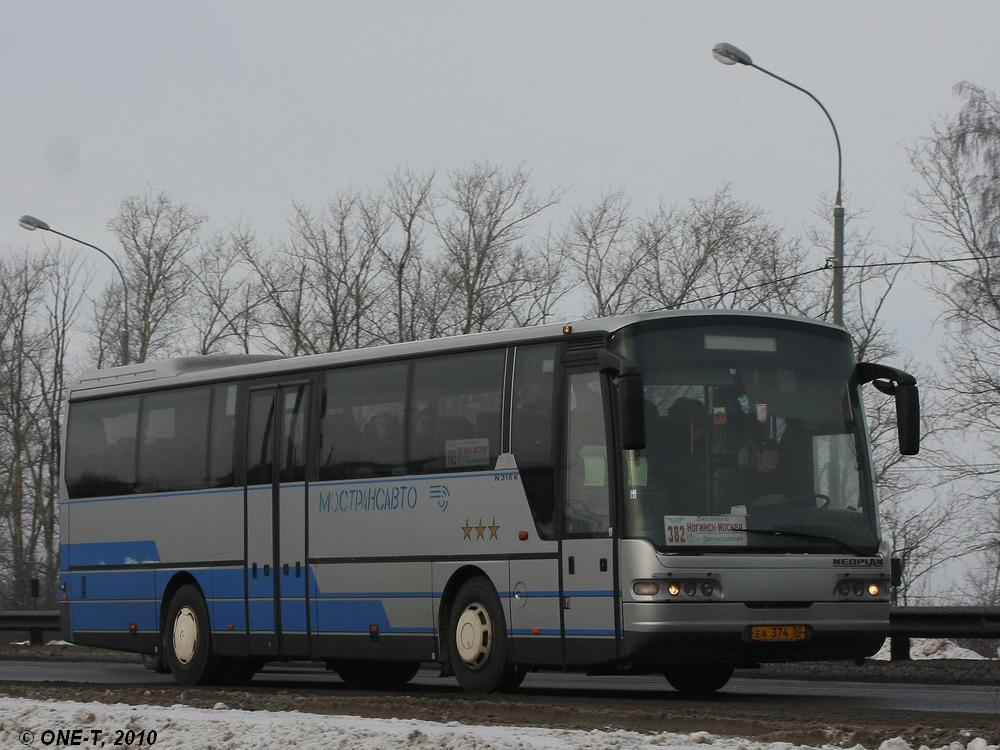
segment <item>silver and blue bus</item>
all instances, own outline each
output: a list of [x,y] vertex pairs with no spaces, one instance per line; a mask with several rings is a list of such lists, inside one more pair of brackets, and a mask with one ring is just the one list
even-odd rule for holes
[[918,393],[913,377],[886,365],[855,362],[850,336],[841,328],[800,318],[754,313],[676,311],[600,319],[293,358],[226,355],[181,358],[89,372],[70,385],[62,466],[60,589],[65,638],[75,643],[154,655],[183,684],[245,682],[267,661],[318,660],[357,687],[397,687],[431,664],[472,692],[511,690],[532,670],[577,670],[597,674],[662,674],[681,692],[707,692],[723,687],[736,667],[779,661],[865,658],[882,646],[889,622],[890,555],[880,535],[872,462],[861,399],[866,383],[895,398],[901,452],[918,451]]

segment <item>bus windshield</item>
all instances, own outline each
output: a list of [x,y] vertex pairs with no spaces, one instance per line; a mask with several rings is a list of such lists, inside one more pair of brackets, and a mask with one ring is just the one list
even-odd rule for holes
[[877,518],[870,478],[868,450],[857,388],[850,383],[855,361],[847,335],[830,329],[813,329],[779,320],[750,324],[744,320],[738,325],[712,321],[687,325],[641,324],[617,335],[620,351],[638,367],[644,379],[646,449],[624,452],[624,536],[649,539],[661,552],[684,554],[703,552],[759,552],[875,554],[878,544]]

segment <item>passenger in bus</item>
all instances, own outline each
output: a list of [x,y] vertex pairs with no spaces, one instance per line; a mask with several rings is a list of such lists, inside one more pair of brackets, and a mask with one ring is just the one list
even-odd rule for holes
[[383,476],[394,472],[400,466],[402,453],[401,430],[398,418],[388,412],[380,412],[369,418],[363,430],[360,463],[368,465],[370,472],[369,476]]

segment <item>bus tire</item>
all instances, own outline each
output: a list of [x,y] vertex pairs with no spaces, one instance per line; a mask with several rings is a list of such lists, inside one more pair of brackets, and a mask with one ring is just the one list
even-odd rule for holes
[[498,689],[499,692],[506,693],[516,692],[523,682],[527,671],[520,667],[509,665]]
[[685,695],[707,695],[713,693],[726,685],[732,676],[734,669],[733,665],[719,664],[686,664],[672,667],[665,670],[664,675],[671,686],[679,692]]
[[331,666],[349,687],[361,689],[397,689],[402,687],[416,675],[420,667],[420,662],[360,661],[334,661]]
[[217,680],[218,664],[211,652],[210,627],[207,606],[200,592],[194,585],[184,584],[171,596],[164,624],[163,643],[167,665],[178,683],[186,685],[208,684]]
[[501,689],[512,677],[514,666],[507,663],[507,643],[505,619],[499,598],[491,582],[483,576],[476,576],[464,582],[457,592],[449,613],[448,622],[449,654],[451,667],[459,684],[464,690],[474,693],[491,693]]

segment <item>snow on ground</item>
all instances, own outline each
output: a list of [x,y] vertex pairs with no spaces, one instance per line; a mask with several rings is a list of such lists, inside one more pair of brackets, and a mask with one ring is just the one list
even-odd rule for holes
[[[554,750],[562,748],[632,750],[667,748],[674,750],[703,750],[706,744],[717,750],[798,750],[797,746],[785,742],[765,743],[735,738],[719,738],[704,732],[643,734],[627,731],[585,731],[502,726],[481,726],[411,720],[373,719],[345,716],[325,716],[305,713],[232,710],[220,702],[212,710],[176,705],[170,707],[49,701],[0,697],[0,747],[63,746],[51,733],[61,730],[81,729],[88,745],[93,745],[91,730],[103,730],[102,740],[109,747],[114,743],[116,730],[156,732],[154,748],[196,750],[295,748],[302,750],[341,748],[353,750],[412,749],[456,750],[476,747],[481,750]],[[965,745],[955,742],[944,750],[999,750],[978,737]],[[883,742],[879,750],[910,750],[910,745],[897,737]],[[807,750],[839,750],[832,745]],[[863,750],[859,744],[850,750]]]
[[[913,638],[911,642],[910,654],[912,659],[916,660],[927,659],[959,659],[984,660],[988,658],[969,649],[959,646],[953,641],[947,639]],[[890,641],[887,639],[878,653],[871,657],[872,659],[886,661],[890,660]]]

